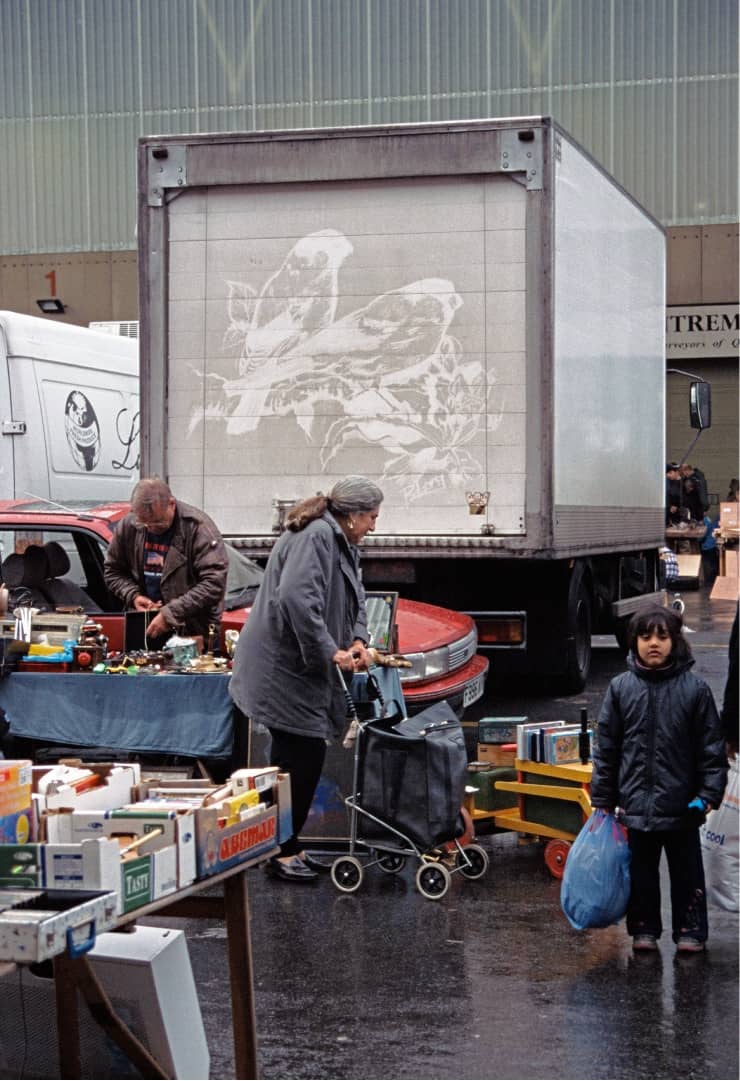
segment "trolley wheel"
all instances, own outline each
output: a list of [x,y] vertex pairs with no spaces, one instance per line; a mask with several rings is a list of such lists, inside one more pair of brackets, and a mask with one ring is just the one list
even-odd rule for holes
[[[479,844],[471,844],[463,847],[463,852],[457,854],[457,866],[461,874],[467,879],[475,880],[484,876],[489,868],[490,860],[488,853]],[[468,863],[464,862],[467,856]]]
[[[474,824],[470,813],[465,806],[461,806],[459,812],[464,824],[464,831],[462,836],[458,838],[459,844],[463,848],[470,844],[473,840],[475,835]],[[457,852],[458,850],[455,839],[444,843],[445,850],[449,852]]]
[[335,860],[331,866],[330,872],[333,883],[341,892],[350,893],[356,891],[362,882],[363,874],[363,867],[355,857],[345,856]]
[[419,891],[427,898],[435,900],[445,895],[449,888],[450,882],[450,873],[444,865],[439,863],[430,863],[420,865],[416,875],[416,884]]
[[388,874],[397,874],[401,872],[405,866],[407,861],[405,856],[394,853],[388,853],[379,857],[378,861],[378,865],[381,870]]
[[558,879],[562,879],[565,865],[571,845],[568,841],[561,839],[554,839],[547,842],[545,847],[544,854],[545,863],[552,876]]

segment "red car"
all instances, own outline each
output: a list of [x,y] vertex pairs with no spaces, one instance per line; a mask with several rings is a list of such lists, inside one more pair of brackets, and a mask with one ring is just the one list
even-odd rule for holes
[[[123,650],[125,622],[119,603],[107,591],[103,577],[104,554],[116,523],[130,510],[128,504],[119,502],[75,509],[61,509],[41,501],[0,501],[0,548],[5,586],[18,581],[18,559],[7,563],[8,557],[22,553],[28,545],[57,541],[65,551],[69,565],[55,581],[54,587],[26,579],[12,589],[10,605],[34,602],[39,606],[48,597],[50,609],[62,603],[81,604],[105,629],[111,650]],[[472,618],[462,613],[389,595],[368,593],[369,622],[377,648],[400,652],[413,663],[411,669],[399,669],[408,713],[413,713],[445,698],[458,714],[482,696],[488,667],[487,659],[477,654],[477,631]],[[263,573],[261,567],[228,544],[229,557],[226,608],[221,631],[242,628]]]

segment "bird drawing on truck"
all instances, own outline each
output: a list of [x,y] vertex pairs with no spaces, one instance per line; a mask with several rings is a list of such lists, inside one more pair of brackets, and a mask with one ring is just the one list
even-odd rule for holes
[[[483,472],[483,465],[468,449],[480,430],[485,370],[479,360],[466,360],[450,328],[464,301],[449,278],[423,278],[380,294],[340,316],[340,271],[355,247],[341,232],[328,229],[300,238],[257,296],[247,285],[229,281],[229,323],[224,344],[239,344],[240,354],[233,379],[218,378],[215,398],[206,406],[205,419],[223,421],[228,436],[249,435],[267,418],[292,417],[308,443],[319,448],[322,469],[327,469],[347,446],[367,445],[381,451],[383,476],[392,474],[408,500],[418,499],[431,487],[445,486],[453,478]],[[198,408],[192,412],[191,432],[204,416]]]

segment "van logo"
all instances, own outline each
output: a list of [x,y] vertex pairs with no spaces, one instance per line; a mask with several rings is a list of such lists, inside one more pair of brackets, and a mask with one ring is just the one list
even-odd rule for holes
[[94,470],[99,461],[101,447],[99,422],[92,404],[82,391],[76,390],[69,393],[65,407],[65,432],[72,455],[77,465],[82,469],[89,472]]

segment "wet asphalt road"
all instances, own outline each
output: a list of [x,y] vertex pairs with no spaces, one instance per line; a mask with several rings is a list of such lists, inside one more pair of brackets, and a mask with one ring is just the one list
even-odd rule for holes
[[[710,905],[710,940],[706,955],[679,958],[665,933],[657,955],[634,957],[623,924],[603,930],[574,932],[559,909],[559,883],[546,871],[539,843],[520,843],[514,833],[479,834],[492,860],[487,877],[475,883],[455,874],[448,894],[438,902],[425,899],[415,888],[412,868],[392,876],[370,868],[357,894],[341,895],[325,874],[315,883],[297,885],[273,881],[257,869],[250,875],[250,889],[260,1076],[274,1079],[477,1078],[681,1078],[730,1079],[738,1077],[738,916]],[[209,1040],[212,1078],[234,1078],[225,934],[221,922],[168,921],[185,928]],[[553,700],[544,687],[522,698],[520,687],[496,687],[473,715],[523,715],[577,720],[583,704],[594,717],[609,679],[624,668],[621,656],[610,640],[597,642],[592,678],[584,695]],[[687,627],[697,666],[721,703],[733,604],[708,602],[705,592],[685,594]]]

